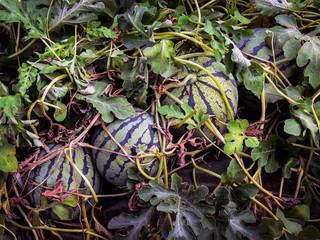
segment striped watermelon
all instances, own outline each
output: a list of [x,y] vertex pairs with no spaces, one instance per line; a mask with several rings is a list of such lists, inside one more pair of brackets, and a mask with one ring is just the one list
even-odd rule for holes
[[[267,60],[274,63],[272,48],[267,44],[265,40],[267,36],[267,28],[254,28],[254,34],[247,39],[242,39],[236,44],[239,49],[254,56]],[[288,79],[294,74],[297,67],[294,60],[288,61],[277,65],[277,67]],[[285,58],[283,51],[275,46],[275,54],[276,62]],[[259,62],[257,59],[253,61]]]
[[[136,114],[131,118],[123,120],[118,119],[113,122],[106,125],[108,129],[116,140],[122,145],[129,155],[136,155],[140,150],[148,152],[149,149],[155,147],[160,149],[160,146],[157,131],[152,127],[155,122],[153,116],[146,112],[144,114],[142,109],[135,108]],[[117,186],[121,186],[125,185],[127,178],[127,169],[135,165],[127,157],[114,153],[93,149],[93,158],[100,173],[107,181]],[[100,126],[94,130],[91,140],[91,144],[96,147],[116,152],[123,153],[118,145],[113,141],[105,130]],[[158,162],[154,161],[149,168],[151,175],[155,174],[158,168]],[[150,160],[149,158],[144,160]]]
[[[213,115],[221,121],[226,123],[230,121],[231,118],[225,103],[219,89],[212,79],[204,71],[194,67],[191,68],[188,64],[187,68],[189,73],[194,72],[197,76],[197,80],[194,82],[185,86],[175,88],[170,92],[175,96],[185,103],[186,103],[194,109],[201,108],[206,114]],[[236,82],[232,74],[226,74],[225,66],[221,63],[217,62],[214,58],[208,57],[196,57],[187,60],[195,62],[209,71],[217,80],[220,84],[228,100],[233,112],[234,117],[236,114],[238,103],[238,94]],[[214,123],[221,133],[226,132],[226,126],[215,119]],[[169,105],[176,102],[166,95],[161,101],[161,105]],[[204,127],[205,133],[209,138],[213,139],[215,137]],[[199,133],[195,134],[199,136]]]
[[[31,172],[29,179],[46,187],[53,187],[58,180],[62,180],[63,184],[63,189],[67,191],[75,191],[78,187],[79,191],[82,189],[86,190],[85,194],[92,195],[85,182],[77,172],[75,175],[75,171],[64,155],[63,152],[59,159],[59,154],[35,168]],[[101,178],[92,161],[89,153],[86,148],[78,147],[72,152],[73,161],[86,177],[97,194],[99,194],[101,186]],[[29,194],[32,205],[36,207],[40,205],[41,203],[40,197],[42,192],[46,191],[46,188],[38,187]],[[78,219],[80,211],[79,207],[73,207],[71,215],[68,220]],[[50,151],[53,151],[63,146],[63,144],[48,144]],[[51,209],[45,212],[50,217],[54,219],[60,219]],[[36,187],[30,183],[27,186],[28,193]],[[43,157],[47,154],[45,150],[41,150],[39,157]],[[70,208],[70,206],[66,206],[66,208]],[[86,205],[89,207],[90,203]]]

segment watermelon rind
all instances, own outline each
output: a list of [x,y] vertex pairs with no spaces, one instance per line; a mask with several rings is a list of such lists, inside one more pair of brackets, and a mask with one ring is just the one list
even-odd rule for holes
[[[116,140],[126,151],[130,155],[136,156],[140,151],[147,152],[151,149],[160,149],[160,145],[157,132],[153,126],[155,122],[154,117],[149,113],[139,108],[135,108],[135,114],[133,117],[123,120],[118,119],[106,125],[106,126],[112,135]],[[119,146],[112,139],[102,126],[99,126],[94,129],[91,139],[91,144],[98,148],[116,152],[114,153],[93,149],[92,155],[98,170],[105,179],[112,184],[118,186],[124,186],[128,178],[127,170],[136,165],[128,157],[117,154],[118,153],[123,153]],[[158,161],[156,158],[147,168],[152,176],[158,169]],[[153,160],[149,158],[140,159],[140,162]]]
[[[27,185],[27,191],[30,192],[29,197],[32,206],[36,207],[41,205],[41,193],[49,189],[45,187],[53,188],[55,183],[60,179],[63,183],[63,190],[70,192],[77,192],[77,189],[87,195],[91,195],[91,192],[84,179],[79,175],[66,158],[63,152],[60,157],[60,151],[57,155],[34,168],[30,173],[29,179],[36,183],[42,185],[38,187],[33,185],[30,180]],[[86,148],[78,147],[72,150],[72,156],[73,162],[84,175],[90,183],[96,194],[99,194],[101,189],[101,177],[92,161],[90,153]],[[70,219],[62,219],[65,220],[73,220],[79,217],[80,211],[79,207],[72,207],[72,211]],[[52,152],[64,146],[64,144],[49,144],[47,145],[51,152]],[[45,214],[53,219],[60,220],[60,217],[58,216],[51,210],[45,211]],[[38,159],[40,159],[47,156],[47,152],[43,149],[40,153]],[[70,206],[65,205],[64,207],[69,209]],[[87,204],[87,209],[91,205]]]
[[[197,77],[196,81],[193,81],[189,84],[188,82],[185,86],[173,88],[169,90],[172,94],[184,103],[187,103],[192,109],[202,109],[205,114],[213,115],[213,123],[222,134],[226,132],[226,125],[232,118],[228,110],[220,90],[212,78],[204,71],[194,66],[186,65],[186,67],[189,73],[195,73]],[[238,94],[236,82],[232,74],[227,74],[225,66],[221,63],[216,61],[215,58],[209,57],[196,57],[188,59],[188,60],[196,63],[210,72],[219,83],[225,95],[232,110],[232,115],[235,116],[236,114],[238,103]],[[161,99],[161,106],[166,105],[177,104],[173,99],[168,96],[166,96]],[[203,131],[211,141],[216,137],[203,125]],[[196,131],[194,136],[203,136],[202,134]]]

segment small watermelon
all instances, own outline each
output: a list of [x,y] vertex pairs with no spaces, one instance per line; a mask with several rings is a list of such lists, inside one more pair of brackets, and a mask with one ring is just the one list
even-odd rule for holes
[[[53,188],[55,183],[59,180],[62,180],[63,186],[63,190],[76,192],[76,188],[84,194],[91,195],[91,192],[85,182],[79,174],[75,172],[75,170],[66,158],[63,152],[60,158],[59,157],[60,151],[56,156],[33,169],[30,174],[29,179],[38,184],[40,184],[44,187],[38,187],[33,191],[33,190],[36,186],[29,182],[27,186],[27,192],[32,191],[29,195],[30,196],[31,204],[35,207],[41,205],[41,193],[47,190],[47,187]],[[72,157],[74,163],[86,177],[97,194],[100,194],[101,182],[101,177],[92,162],[90,155],[86,148],[78,147],[73,150]],[[68,214],[64,214],[65,218],[61,220],[72,220],[78,218],[80,211],[79,207],[71,207],[70,204],[64,204],[62,208],[57,209],[53,208],[45,212],[48,216],[54,219],[60,220],[60,217],[54,212],[61,211]],[[63,146],[63,144],[47,144],[51,152]],[[43,149],[40,153],[39,159],[47,154]],[[87,203],[87,207],[91,206]]]
[[[141,109],[135,108],[136,113],[133,117],[123,120],[118,119],[106,125],[113,137],[122,145],[129,155],[136,155],[140,150],[148,152],[149,149],[160,149],[160,146],[157,132],[153,127],[154,122],[155,124],[154,118],[150,113],[145,112]],[[117,186],[121,186],[125,185],[127,178],[127,170],[136,164],[132,162],[127,157],[114,153],[93,149],[93,158],[100,173],[107,181]],[[123,153],[119,146],[114,142],[101,125],[94,130],[91,140],[91,144],[96,147],[120,153]],[[151,175],[155,174],[158,168],[158,161],[154,161],[149,167],[149,171]],[[139,162],[143,162],[142,158]],[[149,158],[144,160],[150,160]]]
[[[272,49],[269,45],[266,40],[267,34],[267,28],[256,28],[253,35],[246,39],[242,39],[236,44],[239,49],[249,54],[263,59],[272,62],[274,62],[273,54]],[[292,61],[287,61],[276,66],[288,79],[294,74],[297,67],[294,60]],[[274,46],[275,59],[278,61],[286,58],[285,57],[283,51],[276,46]],[[253,61],[259,62],[257,59]]]
[[[213,115],[222,122],[227,123],[232,120],[220,91],[215,83],[208,74],[199,68],[191,67],[188,64],[187,69],[189,73],[196,73],[197,77],[196,81],[193,81],[185,86],[173,88],[171,92],[174,96],[178,98],[183,102],[195,109],[201,108],[206,114]],[[221,63],[217,62],[214,58],[208,57],[194,57],[196,58],[187,59],[200,65],[210,72],[220,84],[224,92],[231,107],[234,117],[236,114],[238,103],[238,94],[236,82],[232,74],[226,74],[225,66]],[[214,123],[218,130],[222,133],[226,132],[226,126],[215,119]],[[165,96],[161,101],[161,105],[170,105],[173,103],[178,104],[168,96]],[[213,139],[214,136],[204,126],[205,133],[209,138]],[[199,133],[195,134],[199,136]]]

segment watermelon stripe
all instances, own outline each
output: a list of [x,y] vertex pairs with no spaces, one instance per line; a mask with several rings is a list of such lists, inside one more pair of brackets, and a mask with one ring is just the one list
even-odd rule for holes
[[192,107],[192,109],[195,105],[194,100],[193,88],[193,85],[191,85],[189,91],[188,105]]
[[[47,162],[46,162],[41,165],[36,167],[38,168],[33,171],[35,174],[33,178],[35,180],[33,181],[40,182],[44,179],[42,178],[44,178],[41,173],[45,170],[42,166],[45,165],[47,165]],[[54,165],[59,154],[56,157],[49,160],[50,162],[49,166],[48,164],[47,170],[44,176],[48,176],[50,171],[51,171],[52,166]],[[50,152],[52,152],[56,146],[57,145],[53,145],[49,147]],[[37,179],[39,176],[41,180],[39,181]],[[41,156],[42,157],[44,156],[48,153],[46,153]]]
[[[68,161],[66,160],[68,164],[69,170],[68,188],[66,189],[70,189],[72,187],[72,183],[75,182],[75,178],[74,174],[76,174],[74,169]],[[72,157],[75,158],[75,150],[72,150]],[[78,181],[79,181],[78,177],[77,180]]]
[[202,80],[198,80],[199,82],[209,88],[213,89],[215,91],[219,94],[220,94],[220,90],[216,87],[212,85],[207,82]]
[[95,131],[91,139],[91,143],[98,141],[97,140],[97,139],[104,130],[102,127],[97,128],[96,126]]
[[[202,90],[201,90],[197,84],[194,84],[194,86],[195,86],[197,90],[199,95],[200,95],[201,99],[205,104],[207,107],[207,109],[203,109],[206,113],[211,115],[215,113],[214,112],[212,108],[210,103],[209,103],[204,95]],[[195,107],[195,103],[193,103],[193,107]],[[189,101],[191,98],[190,96]],[[193,97],[192,100],[194,101]]]
[[259,45],[254,47],[253,50],[250,54],[256,56],[261,49],[266,46],[266,43],[265,42],[261,42]]

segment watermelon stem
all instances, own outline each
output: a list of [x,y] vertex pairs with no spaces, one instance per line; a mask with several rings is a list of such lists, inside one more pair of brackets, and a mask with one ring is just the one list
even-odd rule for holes
[[140,160],[138,157],[136,160],[136,164],[140,173],[145,177],[150,180],[156,180],[156,177],[152,177],[145,173],[141,166],[140,161]]
[[192,74],[189,74],[185,77],[183,81],[177,83],[175,82],[176,83],[171,83],[165,86],[165,90],[167,90],[173,88],[185,86],[189,81],[192,83],[196,81],[197,79],[197,75],[194,73],[190,73]]
[[195,162],[193,157],[191,157],[191,160],[194,167],[199,170],[207,173],[217,178],[221,179],[221,176],[218,174],[209,170],[198,166]]

